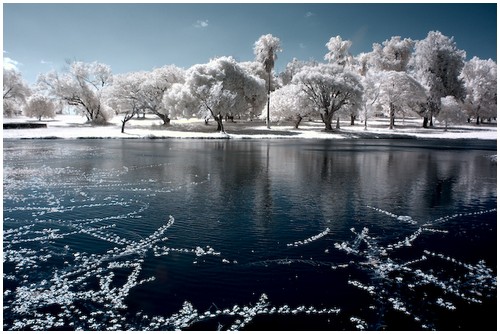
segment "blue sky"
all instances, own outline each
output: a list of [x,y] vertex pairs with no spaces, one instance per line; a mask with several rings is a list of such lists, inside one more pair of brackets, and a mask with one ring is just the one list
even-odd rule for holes
[[38,74],[54,69],[61,70],[67,59],[89,62],[96,61],[110,65],[114,73],[147,70],[171,64],[186,68],[199,63],[204,63],[217,56],[232,56],[239,61],[254,60],[253,44],[262,35],[270,33],[281,40],[283,52],[279,53],[275,69],[280,72],[293,57],[303,60],[314,59],[322,62],[327,50],[325,45],[329,38],[337,35],[352,41],[351,54],[371,51],[373,42],[381,43],[393,36],[408,37],[417,40],[425,38],[429,31],[437,30],[454,39],[458,47],[466,51],[468,59],[477,56],[484,59],[493,58],[496,62],[497,42],[497,3],[481,4],[442,4],[424,3],[408,4],[386,3],[351,4],[325,3],[314,4],[288,3],[269,4],[263,3],[176,4],[168,3],[138,4],[127,3],[95,4],[34,4],[8,3],[3,5],[3,40],[4,64],[16,66],[28,82],[34,82]]

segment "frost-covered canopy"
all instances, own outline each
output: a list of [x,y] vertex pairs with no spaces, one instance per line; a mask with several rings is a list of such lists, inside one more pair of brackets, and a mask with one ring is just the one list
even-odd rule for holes
[[112,116],[104,105],[103,91],[107,87],[112,84],[113,78],[111,68],[107,65],[95,62],[91,63],[77,62],[70,63],[69,71],[60,74],[54,71],[38,76],[38,83],[50,91],[51,94],[58,97],[69,104],[76,107],[86,116],[88,121],[95,122],[100,122],[105,121]]
[[405,71],[413,53],[414,41],[407,38],[403,39],[399,36],[395,36],[390,39],[385,41],[381,44],[373,43],[372,61],[375,67],[380,70],[395,71]]
[[248,115],[256,112],[260,112],[266,97],[264,80],[253,75],[244,69],[231,57],[219,57],[221,58],[212,59],[209,63],[196,65],[188,70],[186,76],[186,83],[190,89],[190,93],[198,102],[200,115],[204,117],[211,115],[218,123],[221,131],[223,131],[221,117],[227,115]]
[[361,106],[363,90],[361,83],[361,78],[354,72],[341,66],[334,64],[319,64],[321,65],[310,67],[305,67],[298,73],[294,77],[293,82],[300,85],[309,98],[320,112],[322,118],[325,123],[325,130],[332,130],[331,123],[335,112],[346,106],[353,106],[357,108]]
[[23,79],[21,73],[13,69],[9,70],[4,68],[3,77],[3,114],[6,116],[11,116],[20,110],[22,105],[26,102],[27,97],[30,95],[30,89],[27,83]]
[[473,57],[470,61],[466,62],[461,74],[460,77],[464,82],[466,91],[465,106],[469,115],[477,118],[478,122],[480,117],[496,117],[497,111],[497,65],[492,59],[482,60],[477,57]]
[[344,41],[339,35],[335,37],[331,37],[329,41],[325,45],[329,51],[323,58],[330,63],[341,65],[345,65],[348,59],[349,55],[349,49],[353,43],[351,41],[347,40]]

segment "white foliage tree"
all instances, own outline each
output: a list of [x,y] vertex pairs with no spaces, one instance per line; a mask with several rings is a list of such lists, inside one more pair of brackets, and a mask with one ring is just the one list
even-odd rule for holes
[[11,117],[20,111],[31,93],[29,86],[23,79],[21,73],[13,69],[4,69],[3,74],[3,115],[7,117]]
[[267,82],[267,88],[268,86],[267,95],[268,100],[267,102],[267,106],[266,123],[268,128],[270,128],[270,104],[271,82],[271,74],[274,68],[275,62],[277,58],[277,53],[281,51],[280,39],[271,35],[270,33],[266,35],[262,35],[254,44],[254,53],[256,57],[256,61],[263,64],[265,70],[268,75]]
[[303,118],[311,114],[314,110],[314,106],[304,91],[299,85],[293,84],[289,84],[271,93],[271,106],[273,110],[273,115],[271,119],[274,121],[293,119],[295,127],[297,129]]
[[221,57],[212,60],[208,63],[195,65],[188,70],[186,76],[186,83],[190,90],[190,94],[197,100],[199,107],[198,109],[202,117],[212,116],[217,123],[217,131],[224,132],[222,121],[225,115],[238,116],[247,115],[254,111],[257,105],[263,106],[262,101],[265,101],[265,81],[250,74],[246,71],[231,57]]
[[399,114],[405,117],[407,112],[418,112],[421,104],[426,102],[426,92],[424,87],[413,78],[404,72],[392,71],[380,71],[379,74],[380,90],[377,102],[382,110],[383,110],[389,115],[390,121],[390,129],[393,129],[396,114]]
[[52,99],[44,95],[39,93],[35,93],[29,97],[24,110],[24,114],[29,117],[36,117],[40,121],[42,117],[47,118],[54,118],[56,110],[56,105]]
[[376,102],[377,102],[380,96],[380,92],[381,84],[378,73],[372,70],[366,70],[363,63],[362,71],[363,75],[362,74],[363,95],[362,104],[363,108],[364,128],[367,129],[368,118],[374,114],[377,106]]
[[169,124],[170,118],[168,111],[163,108],[163,103],[162,103],[164,95],[173,84],[178,83],[183,83],[185,79],[185,71],[182,69],[173,65],[167,65],[146,73],[146,77],[141,86],[141,100],[144,109],[149,111],[159,117],[165,125]]
[[174,83],[171,87],[164,95],[163,99],[163,103],[164,109],[168,111],[170,117],[192,117],[199,107],[199,101],[191,94],[190,87],[185,83]]
[[320,113],[321,118],[325,125],[325,131],[333,130],[331,123],[336,112],[347,105],[353,106],[355,110],[361,108],[362,102],[363,87],[361,84],[361,80],[360,76],[350,69],[346,69],[339,65],[333,64],[319,64],[321,65],[310,67],[306,67],[294,76],[293,82],[299,84]]
[[408,38],[403,39],[399,36],[395,36],[388,40],[384,41],[382,44],[374,43],[373,46],[373,50],[371,54],[371,60],[375,68],[379,70],[393,71],[397,71],[401,72],[405,71],[410,61],[413,51],[414,43],[415,42]]
[[318,62],[312,60],[308,61],[302,61],[295,58],[293,58],[286,66],[285,70],[279,74],[280,84],[281,86],[285,86],[291,83],[294,75],[301,71],[305,66],[317,66]]
[[468,116],[476,118],[476,123],[479,124],[481,118],[497,117],[497,63],[490,59],[486,60],[480,59],[478,57],[474,57],[466,63],[461,73],[460,77],[464,82],[466,90],[465,105]]
[[[366,101],[372,105],[377,105],[379,109],[386,111],[390,119],[390,128],[392,129],[394,125],[396,113],[401,114],[405,116],[407,109],[416,108],[426,101],[424,88],[409,75],[405,72],[411,59],[414,43],[412,40],[407,38],[403,39],[399,36],[395,36],[381,44],[373,43],[373,51],[366,55],[365,60],[366,66],[371,65],[369,71],[374,73],[364,82],[368,87]],[[372,82],[375,76],[377,82]],[[387,102],[387,106],[382,104]]]
[[352,44],[352,42],[348,40],[343,40],[339,35],[335,37],[331,37],[329,41],[325,45],[329,51],[324,57],[329,63],[338,65],[345,66],[349,63],[352,57],[349,53],[349,50]]
[[61,74],[54,71],[38,76],[38,84],[47,89],[53,95],[64,101],[70,105],[74,106],[86,117],[89,122],[96,123],[106,122],[112,115],[104,103],[103,91],[112,83],[113,78],[110,67],[107,65],[95,62],[91,63],[86,63],[77,61],[70,64],[69,70]]
[[462,99],[465,94],[463,82],[459,77],[465,62],[465,51],[457,49],[456,44],[453,39],[443,35],[438,31],[430,31],[425,39],[416,42],[413,64],[416,73],[416,77],[423,86],[427,88],[428,94],[428,98],[425,111],[423,114],[425,128],[429,120],[432,127],[432,117],[439,114],[441,97],[452,96],[458,99]]
[[448,131],[448,123],[463,123],[465,116],[462,111],[463,103],[459,101],[453,96],[447,96],[442,98],[441,99],[441,113],[437,116],[437,120],[445,123],[445,131]]
[[124,134],[126,123],[133,118],[134,115],[138,115],[143,108],[143,104],[141,98],[141,86],[145,77],[145,72],[134,72],[115,76],[113,84],[107,92],[108,104],[115,112],[117,114],[123,115],[121,131]]

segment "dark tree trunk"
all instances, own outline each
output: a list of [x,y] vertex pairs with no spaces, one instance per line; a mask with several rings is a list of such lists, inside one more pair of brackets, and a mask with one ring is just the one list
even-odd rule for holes
[[429,119],[429,126],[432,127],[433,127],[433,118],[432,113]]
[[270,102],[271,84],[271,73],[269,70],[268,75],[268,85],[267,104],[267,113],[266,120],[267,128],[270,129]]
[[428,117],[425,116],[423,120],[423,127],[426,128],[428,127]]
[[295,129],[298,129],[300,123],[303,118],[299,115],[297,115],[294,123],[295,127]]
[[325,131],[333,131],[332,122],[334,113],[330,112],[331,113],[325,112],[325,114],[320,114],[323,122],[324,122],[325,126]]
[[355,121],[356,117],[355,115],[351,115],[351,125],[350,123],[351,126],[355,125]]
[[133,118],[133,117],[135,113],[135,112],[130,113],[132,114],[125,114],[123,119],[122,122],[121,133],[124,133],[126,123]]
[[395,111],[395,107],[393,103],[391,101],[390,106],[390,129],[393,129],[394,125]]
[[480,125],[480,116],[477,116],[476,123],[476,125]]
[[337,116],[336,129],[340,129],[340,118],[338,117]]
[[162,119],[164,127],[165,126],[166,126],[170,124],[170,119],[167,115],[159,114],[157,115]]
[[217,115],[219,116],[214,116],[214,118],[217,123],[217,131],[222,133],[226,133],[225,132],[223,124],[223,118],[221,114]]

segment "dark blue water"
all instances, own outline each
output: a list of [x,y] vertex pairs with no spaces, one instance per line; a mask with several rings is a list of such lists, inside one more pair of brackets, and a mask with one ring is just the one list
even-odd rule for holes
[[274,141],[216,140],[74,140],[20,141],[4,141],[3,234],[4,329],[99,329],[145,329],[353,330],[360,329],[417,330],[422,329],[455,330],[496,329],[497,189],[496,142],[484,141],[375,140],[279,140]]

